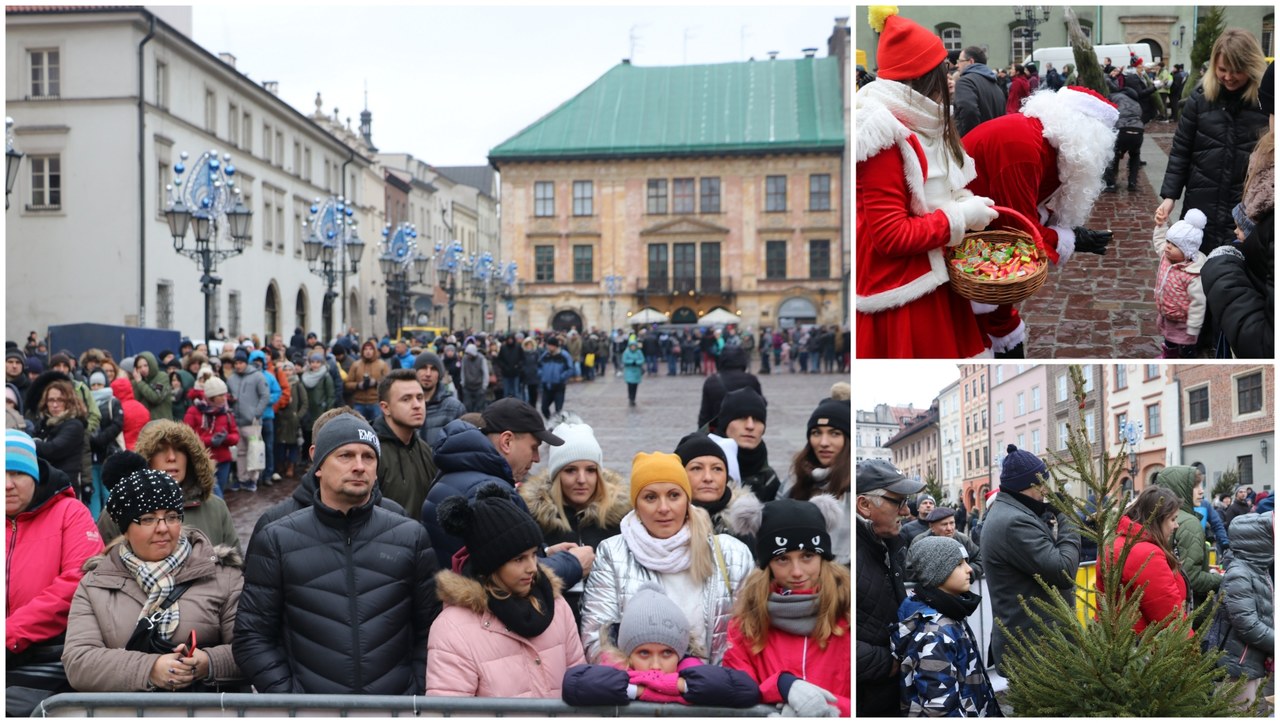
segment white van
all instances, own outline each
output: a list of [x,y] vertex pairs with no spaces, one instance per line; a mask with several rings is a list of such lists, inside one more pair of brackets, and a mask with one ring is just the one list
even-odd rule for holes
[[[1100,65],[1106,58],[1110,57],[1114,66],[1122,68],[1128,65],[1131,53],[1142,58],[1146,65],[1153,62],[1150,46],[1146,43],[1127,44],[1099,45],[1093,47]],[[1037,48],[1023,63],[1034,62],[1041,77],[1045,76],[1046,63],[1052,63],[1053,67],[1060,71],[1067,64],[1076,65],[1073,50],[1070,46],[1060,47]]]

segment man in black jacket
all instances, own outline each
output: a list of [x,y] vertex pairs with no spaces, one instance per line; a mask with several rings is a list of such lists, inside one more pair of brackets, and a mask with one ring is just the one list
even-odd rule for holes
[[923,489],[923,483],[906,478],[893,464],[884,460],[872,459],[857,463],[856,587],[857,614],[855,627],[857,639],[856,682],[857,698],[856,709],[860,717],[895,717],[901,715],[899,707],[899,664],[892,656],[889,627],[897,621],[897,609],[905,598],[905,545],[899,537],[901,516],[907,514],[907,498]]
[[272,523],[252,539],[247,556],[244,587],[236,617],[234,660],[259,692],[394,695],[421,695],[424,691],[427,638],[430,626],[441,606],[432,589],[437,565],[427,532],[419,522],[384,510],[375,503],[376,475],[381,446],[373,429],[361,419],[346,414],[332,419],[315,437],[317,491],[313,505]]
[[971,46],[962,50],[957,60],[957,66],[961,72],[956,80],[954,104],[956,128],[962,136],[982,122],[1004,115],[1006,98],[998,82],[997,75],[986,64],[987,54],[979,47]]

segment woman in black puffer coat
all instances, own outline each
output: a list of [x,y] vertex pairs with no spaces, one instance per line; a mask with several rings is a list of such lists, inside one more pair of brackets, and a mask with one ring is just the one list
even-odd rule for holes
[[1178,198],[1185,192],[1182,211],[1198,207],[1208,218],[1200,251],[1206,253],[1233,240],[1234,223],[1231,211],[1240,199],[1250,153],[1266,128],[1268,118],[1258,107],[1258,92],[1266,64],[1256,38],[1245,30],[1228,29],[1214,43],[1210,61],[1210,72],[1184,104],[1160,193],[1163,200],[1156,211],[1156,224],[1164,223]]

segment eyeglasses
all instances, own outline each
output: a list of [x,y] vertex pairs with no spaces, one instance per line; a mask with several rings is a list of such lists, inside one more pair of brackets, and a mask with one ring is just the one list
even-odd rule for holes
[[66,403],[66,399],[59,397],[48,397],[46,400],[46,404],[49,405],[57,404],[62,405]]
[[908,506],[908,498],[904,497],[895,497],[885,493],[873,492],[868,494],[868,496],[880,497],[892,503],[899,509],[901,509]]
[[155,526],[159,521],[163,520],[167,526],[173,526],[183,521],[184,517],[183,513],[171,512],[162,517],[150,515],[135,519],[134,522],[145,528],[150,528]]

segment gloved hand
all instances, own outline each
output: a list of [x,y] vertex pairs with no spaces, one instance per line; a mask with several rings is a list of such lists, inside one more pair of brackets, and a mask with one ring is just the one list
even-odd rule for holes
[[1237,247],[1231,244],[1226,244],[1213,249],[1207,256],[1208,259],[1225,256],[1233,256],[1242,261],[1246,260],[1243,254]]
[[685,703],[684,699],[678,694],[670,694],[657,691],[642,685],[637,700],[642,702],[657,703]]
[[225,431],[221,432],[217,432],[211,439],[211,446],[215,448],[220,447],[224,444],[228,435]]
[[678,673],[663,673],[657,670],[637,671],[632,669],[629,673],[629,683],[645,687],[643,688],[668,695],[679,695],[680,691],[678,686],[680,677]]
[[1077,227],[1073,229],[1075,236],[1075,251],[1105,255],[1109,244],[1113,238],[1112,230],[1093,231],[1084,227]]
[[957,202],[957,208],[963,217],[965,228],[972,231],[985,229],[990,223],[998,217],[999,213],[992,208],[994,201],[990,198],[979,196],[972,196]]
[[786,701],[799,717],[839,717],[839,710],[835,705],[836,699],[833,694],[804,680],[797,680],[791,685]]

